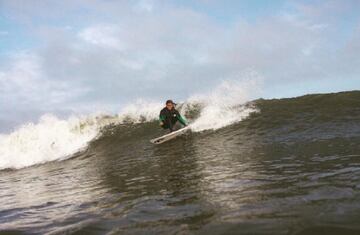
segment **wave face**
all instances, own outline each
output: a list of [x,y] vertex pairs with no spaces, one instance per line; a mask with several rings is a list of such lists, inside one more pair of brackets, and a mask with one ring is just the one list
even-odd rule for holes
[[192,131],[164,144],[154,145],[148,141],[164,133],[158,125],[157,116],[162,103],[158,102],[138,101],[125,107],[116,115],[93,115],[62,120],[47,114],[36,124],[25,125],[9,135],[1,135],[0,143],[0,232],[19,234],[88,234],[96,232],[107,234],[214,234],[262,234],[317,234],[324,230],[328,234],[360,234],[360,164],[360,91],[311,95],[288,99],[259,100],[249,101],[247,93],[250,89],[244,85],[225,82],[208,94],[195,95],[180,104],[178,108],[191,122]]
[[[338,134],[357,135],[358,130],[360,92],[347,92],[343,93],[311,95],[295,98],[267,100],[262,99],[249,102],[248,97],[249,85],[244,83],[225,82],[210,93],[192,96],[186,101],[180,104],[178,108],[190,121],[192,131],[197,132],[220,129],[246,119],[239,125],[243,128],[248,128],[251,132],[262,133],[270,138],[289,140],[293,140],[317,138],[330,138]],[[30,123],[23,126],[9,135],[0,135],[0,169],[11,168],[17,169],[56,160],[64,160],[76,153],[85,149],[89,143],[104,134],[109,126],[118,125],[131,125],[157,121],[159,111],[164,105],[160,102],[147,102],[139,99],[135,103],[125,106],[118,115],[91,115],[87,117],[72,117],[67,120],[62,120],[51,114],[44,115],[37,124]]]
[[[124,107],[117,115],[91,115],[87,117],[72,117],[67,120],[61,120],[51,114],[44,115],[37,124],[31,123],[24,125],[9,135],[0,135],[0,169],[10,168],[17,169],[56,160],[64,160],[71,157],[74,154],[86,149],[90,141],[94,140],[104,134],[100,131],[112,125],[132,125],[141,123],[152,122],[158,119],[159,112],[163,107],[163,102],[152,102],[141,100],[137,101]],[[255,107],[244,106],[248,99],[248,92],[251,86],[247,83],[241,83],[225,81],[212,92],[207,94],[196,95],[179,105],[178,110],[190,119],[191,123],[191,129],[195,132],[210,130],[215,130],[242,120],[247,117],[250,113],[256,111]]]
[[300,97],[287,99],[262,100],[256,100],[255,105],[260,111],[260,113],[255,113],[243,124],[248,128],[255,132],[261,133],[276,140],[288,142],[292,141],[329,139],[337,137],[342,138],[346,138],[359,135],[360,128],[359,124],[360,116],[360,91],[345,92],[330,94],[324,94],[308,95]]

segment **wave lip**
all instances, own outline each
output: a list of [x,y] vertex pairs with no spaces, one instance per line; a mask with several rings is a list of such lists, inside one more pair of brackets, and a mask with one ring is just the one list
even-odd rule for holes
[[73,116],[67,120],[59,120],[56,116],[47,114],[41,117],[41,118],[38,124],[31,123],[24,125],[9,135],[0,135],[0,169],[4,169],[8,168],[17,169],[54,160],[62,160],[71,157],[71,155],[86,147],[88,142],[95,138],[99,132],[99,128],[95,123],[88,120],[82,120]]
[[[17,130],[7,135],[0,135],[0,170],[8,168],[17,169],[56,160],[63,160],[69,158],[74,154],[87,147],[89,142],[100,135],[102,128],[111,125],[130,125],[138,123],[151,122],[157,120],[160,111],[164,104],[161,102],[139,100],[126,106],[116,115],[98,115],[94,114],[83,118],[71,117],[66,120],[62,120],[53,115],[49,114],[42,116],[37,124],[30,123],[22,126]],[[209,130],[215,130],[233,124],[242,120],[247,117],[250,113],[256,111],[256,108],[245,105],[248,101],[248,95],[253,88],[251,83],[231,81],[224,81],[216,88],[212,92],[205,94],[194,95],[177,107],[181,113],[189,118],[191,131],[198,132]],[[190,115],[197,112],[196,116]]]
[[197,132],[207,130],[214,130],[225,127],[240,121],[249,116],[251,112],[255,112],[258,110],[253,105],[246,105],[249,100],[250,93],[255,90],[258,85],[256,84],[256,80],[252,80],[252,82],[247,81],[243,82],[229,81],[224,81],[215,89],[211,93],[204,95],[200,95],[194,96],[189,99],[190,103],[200,102],[202,107],[199,117],[191,124],[191,129]]

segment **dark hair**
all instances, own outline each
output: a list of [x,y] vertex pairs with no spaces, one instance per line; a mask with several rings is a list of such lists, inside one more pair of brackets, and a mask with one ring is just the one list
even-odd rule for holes
[[170,104],[169,103],[176,105],[175,104],[172,100],[168,100],[167,99],[166,104]]

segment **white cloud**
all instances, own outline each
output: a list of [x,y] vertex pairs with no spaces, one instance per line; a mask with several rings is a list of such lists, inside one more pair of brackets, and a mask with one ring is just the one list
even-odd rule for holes
[[135,6],[135,11],[140,11],[140,12],[142,11],[149,12],[153,11],[153,2],[149,0],[140,0]]
[[[11,10],[12,16],[26,22],[26,27],[37,37],[41,38],[42,46],[14,59],[11,65],[0,70],[1,100],[11,100],[8,106],[20,104],[48,109],[53,106],[65,107],[75,109],[79,107],[117,107],[122,103],[141,97],[160,99],[167,97],[182,98],[212,86],[225,78],[251,68],[264,76],[264,84],[270,87],[274,85],[291,84],[319,79],[330,79],[345,71],[349,76],[360,73],[358,32],[354,32],[344,44],[337,43],[339,27],[338,23],[346,10],[339,1],[320,4],[294,4],[291,11],[261,18],[253,22],[248,22],[241,18],[227,23],[220,23],[211,16],[187,7],[177,7],[165,2],[151,1],[128,2],[120,1],[69,1],[56,2],[56,7],[41,2],[35,7],[27,1],[20,4],[15,0],[9,2],[4,6]],[[57,22],[65,22],[64,25],[50,25],[44,19],[51,19]],[[80,14],[71,14],[80,8],[87,10]],[[38,19],[33,25],[29,19]],[[37,22],[44,22],[39,27]],[[326,10],[322,9],[326,5]]]
[[25,53],[14,55],[10,67],[0,72],[0,99],[3,107],[11,106],[19,109],[23,108],[27,109],[32,106],[35,109],[50,109],[60,105],[60,107],[73,97],[75,97],[86,91],[86,89],[79,89],[79,87],[72,87],[64,81],[59,81],[48,79],[43,73],[41,59],[36,56]]
[[125,49],[123,45],[121,43],[119,39],[119,30],[115,27],[117,26],[107,25],[96,25],[84,29],[78,34],[80,38],[87,42],[95,45],[98,46],[106,47],[112,49],[121,50]]

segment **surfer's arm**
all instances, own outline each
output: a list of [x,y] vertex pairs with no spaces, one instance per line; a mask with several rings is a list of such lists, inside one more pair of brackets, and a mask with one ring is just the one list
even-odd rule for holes
[[164,125],[166,117],[165,115],[160,114],[159,117],[159,123],[161,126]]
[[183,116],[178,113],[177,117],[179,121],[182,125],[187,126],[187,121]]

